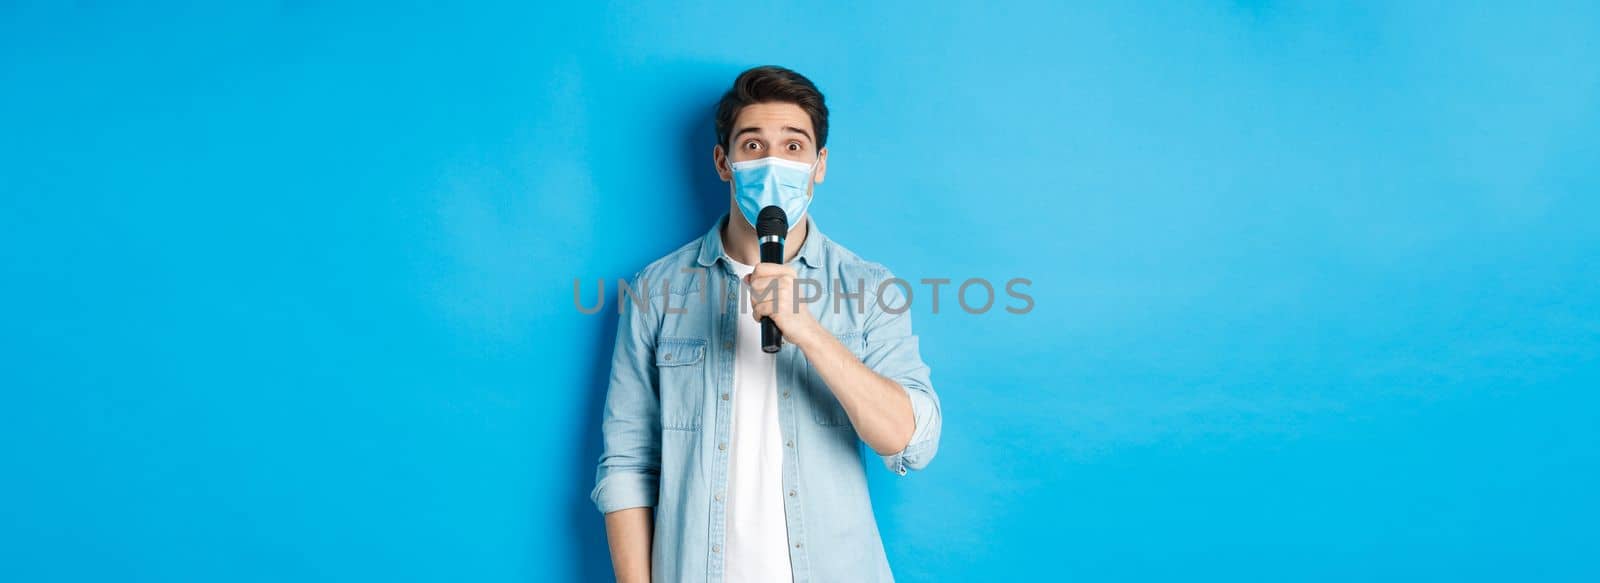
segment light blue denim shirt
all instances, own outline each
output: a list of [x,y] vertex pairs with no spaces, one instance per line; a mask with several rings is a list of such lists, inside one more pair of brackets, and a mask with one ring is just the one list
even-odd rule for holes
[[[602,425],[603,445],[591,498],[603,513],[634,507],[654,507],[653,580],[676,582],[722,582],[731,424],[735,335],[740,311],[740,284],[724,256],[720,232],[726,214],[703,236],[644,268],[629,286],[648,302],[623,301]],[[863,455],[875,455],[860,441],[840,403],[797,347],[785,342],[776,359],[780,433],[785,445],[782,473],[788,540],[795,582],[893,581],[868,496]],[[925,467],[937,451],[941,422],[940,407],[912,330],[904,283],[879,264],[868,262],[824,237],[814,222],[792,265],[800,278],[817,281],[823,290],[801,289],[802,294],[823,297],[809,305],[818,321],[872,370],[904,387],[916,416],[913,436],[905,450],[880,459],[896,475]]]

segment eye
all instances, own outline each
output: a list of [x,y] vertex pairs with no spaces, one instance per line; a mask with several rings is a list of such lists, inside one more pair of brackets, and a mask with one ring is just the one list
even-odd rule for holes
[[802,151],[802,145],[796,141],[792,141],[787,144],[789,152],[798,152]]
[[757,151],[761,149],[761,146],[759,142],[754,140],[751,140],[744,143],[744,148],[748,151]]

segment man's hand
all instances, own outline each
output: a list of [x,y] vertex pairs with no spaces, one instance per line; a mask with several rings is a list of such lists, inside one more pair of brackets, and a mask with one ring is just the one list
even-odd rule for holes
[[[817,371],[843,407],[858,435],[880,455],[892,455],[906,448],[915,431],[915,415],[907,390],[897,383],[874,372],[818,323],[806,303],[821,298],[820,288],[815,295],[808,292],[805,303],[797,297],[796,274],[792,268],[780,264],[760,263],[747,278],[751,289],[752,315],[758,321],[763,317],[770,317],[783,332],[786,339],[802,350],[811,366]],[[801,288],[820,285],[801,282]]]
[[[915,430],[915,414],[907,390],[897,383],[874,372],[818,322],[806,304],[821,298],[820,289],[805,293],[805,301],[797,297],[796,274],[789,266],[761,262],[747,278],[751,288],[752,318],[770,317],[783,332],[785,339],[800,349],[845,410],[859,437],[881,455],[892,455],[907,448]],[[800,283],[800,288],[817,288],[817,284]]]
[[[805,304],[796,295],[796,272],[786,265],[771,263],[759,263],[746,278],[751,290],[751,315],[758,321],[764,317],[770,317],[783,333],[787,339],[798,346],[802,346],[826,333]],[[801,285],[814,288],[821,284],[801,282]],[[820,288],[815,295],[820,296]],[[816,300],[807,298],[806,302]]]

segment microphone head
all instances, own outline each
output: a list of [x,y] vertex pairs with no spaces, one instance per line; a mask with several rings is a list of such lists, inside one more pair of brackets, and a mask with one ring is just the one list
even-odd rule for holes
[[774,205],[765,206],[759,213],[755,226],[758,237],[775,236],[784,237],[789,229],[787,216],[783,209]]

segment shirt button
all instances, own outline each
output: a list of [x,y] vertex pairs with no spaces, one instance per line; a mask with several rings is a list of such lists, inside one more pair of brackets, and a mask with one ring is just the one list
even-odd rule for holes
[[714,495],[714,499],[719,502],[723,500],[723,494],[719,492]]
[[669,353],[668,353],[663,356],[664,360],[668,360],[669,361],[673,359],[673,354]]
[[790,440],[786,442],[786,446],[790,448],[793,448],[793,442],[794,441]]
[[781,397],[785,399],[787,399],[790,395],[789,391],[785,390],[782,394]]
[[715,544],[713,545],[712,546],[712,552],[720,552],[720,545]]
[[728,393],[722,393],[721,395],[721,399],[725,401],[729,400],[730,396]]
[[803,544],[804,543],[797,543],[793,546],[797,549],[798,549],[802,548]]
[[718,444],[718,449],[721,450],[726,450],[728,445],[724,442]]
[[733,349],[733,343],[731,342],[724,342],[724,348],[729,350]]
[[791,497],[795,497],[797,493],[795,490],[790,490],[787,494]]

